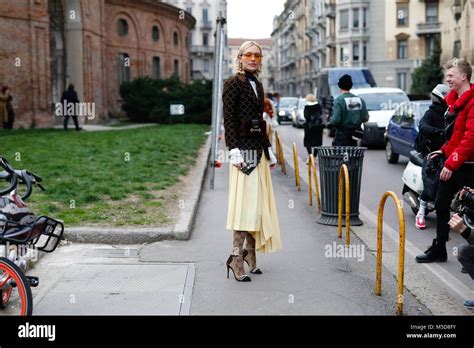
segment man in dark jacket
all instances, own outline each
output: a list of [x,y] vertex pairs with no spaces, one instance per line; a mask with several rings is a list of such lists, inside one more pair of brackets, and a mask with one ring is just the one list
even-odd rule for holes
[[447,109],[447,105],[444,99],[450,91],[449,87],[439,83],[432,91],[431,96],[432,104],[425,113],[419,124],[419,134],[417,140],[417,151],[421,152],[425,157],[422,174],[424,191],[421,196],[420,204],[420,208],[416,216],[415,226],[419,229],[426,229],[425,219],[425,215],[428,202],[435,200],[439,178],[439,175],[435,178],[427,173],[428,161],[426,157],[429,153],[439,150],[445,142],[445,134],[444,115]]
[[432,244],[424,253],[416,257],[416,261],[421,263],[438,262],[443,262],[447,261],[446,243],[449,237],[450,206],[455,194],[464,186],[474,187],[474,165],[469,163],[474,161],[474,84],[470,84],[472,73],[472,67],[467,61],[455,58],[447,62],[444,66],[447,70],[446,81],[452,91],[446,97],[448,112],[457,114],[455,120],[453,133],[449,140],[442,146],[441,150],[431,154],[430,158],[443,155],[446,159],[441,173],[435,205],[437,221],[437,235]]
[[[64,91],[61,98],[61,103],[64,105],[69,105],[70,103],[74,104],[74,108],[70,109],[75,110],[75,105],[80,102],[79,101],[78,97],[73,84],[69,84],[67,91]],[[70,108],[65,107],[64,118],[64,129],[67,130],[68,128],[69,117],[72,116],[74,124],[75,124],[76,130],[77,131],[81,130],[78,123],[78,119],[77,115],[68,115],[66,111]]]

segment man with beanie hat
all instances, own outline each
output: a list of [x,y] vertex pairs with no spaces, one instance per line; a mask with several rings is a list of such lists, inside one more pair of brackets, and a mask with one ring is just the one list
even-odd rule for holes
[[353,138],[357,130],[361,130],[361,124],[369,120],[369,114],[364,100],[349,92],[353,85],[351,75],[345,74],[339,79],[338,86],[341,90],[341,94],[334,101],[333,113],[330,121],[328,127],[332,127],[336,128],[336,133],[332,145],[335,146],[357,146],[357,141]]

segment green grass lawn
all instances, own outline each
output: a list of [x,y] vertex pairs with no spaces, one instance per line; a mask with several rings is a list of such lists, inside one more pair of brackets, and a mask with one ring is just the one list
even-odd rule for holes
[[204,133],[209,130],[209,126],[197,125],[164,125],[136,129],[99,132],[81,132],[46,129],[30,130],[0,131],[0,155],[5,156],[16,169],[27,169],[43,177],[43,182],[46,192],[36,190],[27,203],[36,214],[44,214],[64,221],[66,226],[75,226],[108,225],[113,226],[146,225],[161,226],[170,222],[166,212],[172,198],[167,192],[194,164],[200,147],[205,141],[206,137]]

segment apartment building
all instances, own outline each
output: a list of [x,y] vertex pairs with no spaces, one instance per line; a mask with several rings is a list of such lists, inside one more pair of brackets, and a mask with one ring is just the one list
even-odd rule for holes
[[441,44],[443,50],[442,61],[446,61],[450,56],[458,56],[473,60],[473,44],[468,30],[474,25],[472,13],[474,0],[299,0],[288,0],[281,15],[275,18],[274,23],[272,55],[271,78],[273,88],[285,95],[299,96],[312,91],[314,87],[314,77],[322,67],[359,67],[366,66],[370,68],[379,86],[398,87],[409,93],[411,88],[411,75],[414,69],[430,56],[437,42]]
[[325,29],[326,23],[324,0],[288,0],[282,13],[274,21],[272,37],[273,41],[270,64],[270,71],[272,75],[270,79],[270,88],[286,96],[302,96],[314,90],[314,80],[317,71],[326,65]]
[[[227,18],[227,0],[161,0],[162,2],[169,3],[184,10],[196,19],[196,25],[189,35],[189,39],[191,58],[191,73],[193,79],[199,79],[204,78],[210,80],[214,78],[214,67],[215,39],[214,35],[217,25],[216,21],[219,16]],[[229,64],[229,56],[227,46],[227,30],[225,29],[225,35],[224,40],[225,44],[224,63],[224,67]],[[226,68],[224,78],[228,77]]]
[[474,34],[470,34],[471,28],[474,28],[474,0],[446,0],[440,10],[446,14],[445,18],[445,24],[442,29],[442,48],[441,63],[443,64],[448,60],[454,57],[466,59],[468,61],[472,64],[474,64]]

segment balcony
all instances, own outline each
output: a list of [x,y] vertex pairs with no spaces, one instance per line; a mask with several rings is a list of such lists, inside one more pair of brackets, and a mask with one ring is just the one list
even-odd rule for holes
[[309,37],[310,38],[312,38],[315,33],[315,31],[313,31],[312,26],[308,26],[310,27],[306,27],[305,31],[305,35]]
[[288,56],[287,60],[281,63],[281,67],[282,69],[293,66],[296,66],[295,57],[293,56],[289,57]]
[[416,29],[416,35],[420,36],[424,35],[441,34],[441,27],[440,22],[426,22],[424,23],[418,23]]
[[211,30],[213,29],[212,22],[210,21],[205,21],[201,22],[201,29],[204,30]]
[[295,15],[296,19],[300,19],[301,17],[305,16],[305,9],[303,7],[299,7],[297,10]]
[[336,16],[336,5],[334,4],[325,4],[326,10],[326,17],[335,18]]
[[216,49],[212,46],[202,46],[194,45],[190,47],[190,52],[199,56],[208,55],[213,55],[215,50]]
[[335,36],[327,36],[326,39],[326,47],[333,48],[337,47],[336,46],[336,40]]
[[319,16],[316,21],[317,26],[319,26],[323,28],[327,27],[326,26],[326,17],[322,16]]

